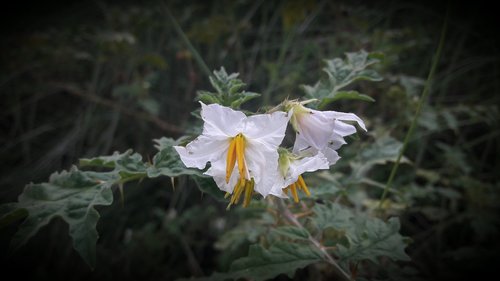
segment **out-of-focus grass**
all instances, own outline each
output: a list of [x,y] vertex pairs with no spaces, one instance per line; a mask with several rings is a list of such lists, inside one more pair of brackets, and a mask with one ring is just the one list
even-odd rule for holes
[[[140,5],[135,3],[117,4],[111,1],[98,4],[54,8],[50,18],[39,16],[35,23],[17,24],[21,31],[7,30],[2,41],[0,86],[1,154],[0,203],[13,201],[29,181],[45,181],[51,172],[68,168],[80,158],[108,154],[116,150],[134,149],[146,157],[154,153],[152,139],[167,136],[177,137],[189,128],[196,90],[209,88],[207,78],[166,16],[162,5],[153,2]],[[192,3],[174,1],[166,4],[189,39],[211,70],[223,66],[230,72],[239,72],[251,91],[263,93],[263,98],[249,104],[255,109],[302,96],[299,84],[312,84],[322,76],[322,60],[362,49],[385,53],[385,60],[378,67],[386,80],[378,84],[358,83],[356,87],[377,100],[372,104],[344,101],[329,106],[335,110],[356,112],[367,121],[370,133],[342,152],[345,165],[370,142],[387,134],[402,141],[412,119],[435,48],[446,7],[437,2],[427,5],[396,1],[382,1],[377,3],[314,1],[219,1]],[[406,154],[412,163],[403,165],[396,175],[393,188],[404,194],[402,198],[390,193],[392,205],[403,204],[403,232],[414,240],[409,249],[414,265],[425,279],[436,280],[465,278],[499,261],[495,251],[499,245],[493,238],[498,232],[498,157],[500,72],[498,51],[499,43],[493,31],[493,19],[485,20],[481,8],[466,9],[452,4],[449,31],[430,95]],[[2,252],[2,262],[22,274],[53,279],[119,278],[124,279],[172,279],[183,276],[208,274],[215,269],[227,267],[227,256],[216,251],[213,245],[219,236],[239,220],[239,211],[226,212],[223,205],[200,193],[191,180],[180,178],[174,190],[167,179],[126,185],[124,202],[103,211],[103,218],[98,226],[101,236],[98,246],[98,267],[91,273],[72,249],[63,224],[56,222],[47,227],[18,253]],[[1,249],[6,249],[15,225],[1,232]],[[381,168],[369,176],[382,182],[386,181],[390,170]],[[381,190],[367,185],[368,194],[380,199]]]

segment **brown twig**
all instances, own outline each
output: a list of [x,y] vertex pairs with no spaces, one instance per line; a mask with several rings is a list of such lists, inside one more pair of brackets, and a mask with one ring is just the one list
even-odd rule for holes
[[296,226],[302,229],[307,231],[308,235],[308,240],[323,254],[324,260],[333,266],[335,272],[342,281],[352,281],[350,275],[342,269],[331,255],[327,252],[325,247],[318,241],[311,236],[310,234],[304,227],[297,219],[295,215],[283,204],[283,200],[278,199],[277,202],[278,206],[281,211],[282,215],[291,223]]
[[154,124],[161,129],[168,132],[175,133],[181,133],[184,131],[179,127],[164,121],[158,117],[154,115],[144,112],[134,110],[125,107],[112,100],[109,100],[98,96],[92,93],[83,91],[72,85],[64,84],[53,84],[56,88],[64,91],[70,94],[84,99],[90,102],[103,106],[111,108],[124,114],[150,122]]

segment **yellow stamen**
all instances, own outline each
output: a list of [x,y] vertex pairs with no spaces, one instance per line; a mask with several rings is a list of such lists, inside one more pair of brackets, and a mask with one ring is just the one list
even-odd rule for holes
[[249,204],[252,198],[254,187],[255,182],[254,181],[252,177],[252,180],[246,182],[245,187],[245,196],[243,204],[243,207],[247,207]]
[[300,188],[301,186],[301,189],[305,192],[306,196],[310,197],[310,193],[306,184],[302,176],[300,175],[298,178],[298,179],[297,183]]
[[228,147],[228,152],[226,160],[226,183],[228,183],[235,165],[236,159],[236,148],[237,136],[230,141],[229,149]]
[[245,181],[243,180],[241,180],[237,182],[234,188],[230,203],[233,204],[237,204],[241,195],[243,191],[245,186]]
[[242,134],[238,134],[235,138],[236,138],[236,158],[238,165],[238,167],[240,178],[246,178],[245,173],[245,158],[244,154],[245,148],[245,144],[244,139]]
[[293,196],[295,203],[298,203],[299,201],[299,200],[296,188],[296,184],[294,183],[290,185],[291,192]]

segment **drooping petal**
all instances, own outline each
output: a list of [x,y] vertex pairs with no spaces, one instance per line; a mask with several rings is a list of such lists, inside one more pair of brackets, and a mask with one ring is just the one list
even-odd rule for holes
[[202,107],[201,114],[202,119],[204,120],[203,135],[216,139],[222,139],[230,137],[233,137],[243,130],[244,122],[247,118],[243,112],[233,110],[233,109],[216,104],[212,104],[206,105],[200,101]]
[[187,167],[193,168],[204,169],[208,161],[212,162],[225,157],[229,144],[228,139],[220,140],[214,139],[203,135],[199,135],[196,139],[189,143],[186,147],[178,146],[174,146],[182,161]]
[[322,149],[320,153],[321,153],[326,157],[329,164],[330,165],[334,165],[340,158],[340,157],[337,152],[337,151],[329,147],[324,147],[326,148]]
[[296,116],[298,134],[302,135],[302,136],[306,141],[309,145],[317,149],[323,148],[327,143],[334,129],[334,124],[333,120],[327,115],[320,111],[314,110],[310,110],[310,113],[300,113],[300,116]]
[[306,157],[301,159],[290,162],[289,170],[286,177],[284,187],[296,182],[299,176],[306,172],[313,172],[322,169],[329,169],[329,163],[326,157],[320,152],[314,156]]
[[367,130],[364,123],[362,119],[361,119],[356,115],[352,113],[348,113],[332,111],[325,111],[324,114],[328,116],[328,117],[336,120],[347,121],[355,121],[364,131],[368,131]]
[[335,150],[339,149],[342,145],[347,144],[347,143],[341,135],[334,133],[328,143],[327,147],[331,148],[331,149]]
[[275,112],[270,114],[261,114],[255,115],[248,117],[245,123],[245,127],[242,133],[248,138],[256,140],[260,142],[266,143],[276,147],[280,145],[284,137],[287,125],[291,115],[284,112]]
[[337,120],[335,121],[334,132],[342,137],[354,134],[357,132],[356,127],[352,125],[345,123],[339,120]]

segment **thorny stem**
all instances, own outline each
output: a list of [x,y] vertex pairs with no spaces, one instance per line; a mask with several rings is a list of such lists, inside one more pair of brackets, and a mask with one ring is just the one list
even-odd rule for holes
[[444,40],[446,36],[447,24],[448,21],[450,8],[448,7],[442,29],[439,42],[428,77],[423,90],[422,96],[419,102],[413,119],[409,129],[405,137],[404,141],[403,146],[400,150],[396,161],[392,169],[382,195],[379,202],[378,209],[381,209],[386,198],[387,194],[391,187],[394,178],[401,160],[402,156],[405,151],[412,136],[417,122],[419,118],[420,112],[430,92],[430,85],[432,84],[434,75],[436,71],[443,47],[444,43]]
[[322,253],[324,258],[326,262],[333,266],[335,273],[339,276],[340,280],[345,281],[352,281],[350,275],[342,269],[331,255],[327,252],[325,247],[318,241],[311,236],[311,235],[305,228],[297,219],[295,215],[284,205],[283,200],[279,199],[278,198],[277,203],[282,215],[291,223],[301,229],[305,230],[308,234],[308,240]]

